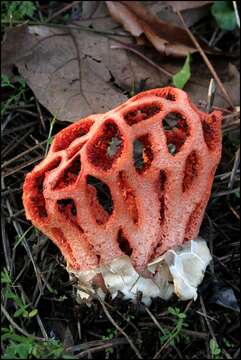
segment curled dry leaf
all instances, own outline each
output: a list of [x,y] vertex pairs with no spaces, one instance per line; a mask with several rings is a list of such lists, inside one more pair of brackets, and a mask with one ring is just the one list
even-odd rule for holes
[[167,81],[167,77],[138,57],[122,50],[111,49],[112,45],[117,43],[105,36],[91,32],[75,30],[70,30],[67,26],[62,29],[44,26],[22,26],[9,29],[6,33],[6,38],[2,46],[2,59],[3,73],[11,75],[13,65],[17,66],[19,72],[25,79],[39,101],[59,120],[74,121],[91,113],[100,113],[110,109],[128,98],[121,90],[130,90],[145,79],[147,88],[157,87]]
[[[181,28],[162,21],[155,15],[151,14],[139,1],[124,1],[118,2],[110,1],[106,1],[106,4],[113,18],[117,21],[122,24],[124,28],[137,38],[144,33],[146,37],[159,52],[163,55],[177,57],[184,57],[188,55],[188,53],[193,53],[197,51],[190,39],[185,30]],[[202,44],[204,48],[208,52],[214,52],[204,44]]]
[[133,36],[138,37],[143,33],[143,29],[139,21],[138,22],[138,17],[133,13],[129,11],[127,7],[120,2],[106,1],[106,4],[113,18],[113,19],[122,24],[124,24],[125,29],[130,32]]

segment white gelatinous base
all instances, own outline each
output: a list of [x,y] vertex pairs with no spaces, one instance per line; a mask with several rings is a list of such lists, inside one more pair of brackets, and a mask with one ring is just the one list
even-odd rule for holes
[[159,297],[167,301],[174,293],[182,300],[187,300],[192,299],[196,300],[197,296],[197,287],[202,282],[206,268],[212,258],[208,247],[204,239],[198,237],[197,239],[186,242],[183,245],[168,251],[164,254],[148,264],[147,268],[153,275],[152,279],[143,277],[138,274],[132,265],[128,256],[122,256],[114,260],[110,263],[93,270],[81,272],[73,272],[69,269],[70,274],[74,275],[78,280],[79,288],[77,291],[77,297],[79,301],[85,301],[89,304],[96,293],[103,299],[105,295],[102,289],[98,288],[92,284],[92,279],[98,274],[102,274],[106,287],[109,291],[113,299],[116,297],[119,291],[123,293],[125,299],[131,299],[135,301],[138,292],[142,292],[142,302],[148,305],[151,303],[152,298]]

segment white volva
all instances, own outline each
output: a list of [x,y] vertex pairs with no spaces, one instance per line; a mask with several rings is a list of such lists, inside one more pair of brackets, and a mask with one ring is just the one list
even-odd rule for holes
[[79,288],[77,292],[77,296],[80,301],[90,302],[96,292],[99,296],[104,297],[104,292],[92,285],[91,280],[98,274],[102,274],[106,287],[109,291],[113,299],[116,297],[119,291],[124,294],[124,299],[131,299],[135,301],[138,292],[142,292],[142,302],[149,306],[151,299],[157,297],[167,300],[175,293],[181,300],[187,300],[192,299],[196,300],[197,296],[197,287],[202,282],[206,268],[212,258],[205,240],[199,237],[197,239],[189,241],[182,245],[174,249],[169,250],[164,254],[148,264],[148,269],[153,275],[152,279],[142,277],[137,273],[132,265],[128,256],[122,256],[112,261],[111,263],[93,270],[81,272],[75,272],[73,275],[78,278]]

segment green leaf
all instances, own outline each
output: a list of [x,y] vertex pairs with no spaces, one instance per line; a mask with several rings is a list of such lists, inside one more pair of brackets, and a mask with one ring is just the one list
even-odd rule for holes
[[19,7],[19,11],[22,17],[29,16],[27,17],[32,17],[36,9],[37,9],[35,3],[32,1],[21,1]]
[[189,53],[186,58],[185,62],[181,70],[172,77],[172,82],[174,86],[182,90],[189,79],[191,75],[191,71],[190,66],[191,57]]
[[1,85],[2,89],[4,87],[8,87],[15,88],[15,87],[11,82],[11,81],[7,75],[2,74],[1,77]]
[[24,343],[16,345],[15,344],[16,352],[19,356],[19,359],[27,359],[29,354],[31,353],[32,348],[32,344],[28,343]]
[[211,12],[215,19],[219,27],[223,30],[230,31],[234,30],[237,24],[235,13],[231,1],[215,1],[211,8]]
[[22,307],[15,312],[13,316],[15,317],[19,317],[21,316],[26,317],[28,316],[28,312],[26,310],[27,306],[24,306]]
[[211,339],[209,343],[210,348],[212,356],[212,358],[217,358],[215,357],[221,353],[221,350],[218,345],[215,339]]
[[7,270],[4,268],[2,272],[1,270],[1,283],[4,284],[4,283],[7,284],[11,284],[11,279],[9,274]]
[[36,316],[38,313],[38,309],[34,309],[28,313],[28,317],[30,318]]
[[178,308],[168,307],[168,312],[173,315],[175,316],[179,316],[178,315],[180,311]]
[[185,319],[186,318],[186,314],[182,313],[178,314],[178,317],[181,319]]

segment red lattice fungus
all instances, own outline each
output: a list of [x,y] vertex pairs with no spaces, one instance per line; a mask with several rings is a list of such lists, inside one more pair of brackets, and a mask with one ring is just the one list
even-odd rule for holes
[[27,218],[59,247],[66,259],[70,270],[91,270],[124,254],[129,256],[135,269],[140,272],[144,271],[149,262],[169,249],[197,236],[210,193],[214,175],[221,153],[221,113],[216,111],[210,114],[201,113],[190,101],[186,93],[177,89],[169,87],[161,89],[154,89],[138,94],[120,106],[104,114],[90,116],[67,127],[56,135],[46,158],[27,175],[24,184],[23,200]]

